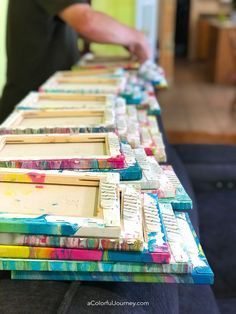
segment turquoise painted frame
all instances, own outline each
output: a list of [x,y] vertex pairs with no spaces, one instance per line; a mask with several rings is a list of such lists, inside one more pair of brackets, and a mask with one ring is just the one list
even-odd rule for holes
[[11,279],[18,280],[35,280],[74,281],[86,281],[119,282],[139,282],[148,283],[185,284],[201,284],[208,285],[214,283],[213,275],[211,273],[204,275],[193,276],[190,274],[177,275],[173,274],[163,274],[141,273],[137,274],[129,273],[105,273],[107,274],[92,272],[94,273],[80,272],[51,272],[23,271],[11,271]]

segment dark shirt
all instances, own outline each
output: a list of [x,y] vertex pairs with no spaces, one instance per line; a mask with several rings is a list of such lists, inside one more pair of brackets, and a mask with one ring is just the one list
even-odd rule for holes
[[7,82],[4,89],[0,105],[0,119],[5,118],[13,109],[16,104],[31,90],[37,90],[39,86],[55,72],[59,70],[68,70],[78,60],[79,56],[77,45],[77,33],[57,16],[57,13],[70,5],[77,3],[86,3],[86,0],[9,0],[7,28],[7,56],[8,60],[7,69]]

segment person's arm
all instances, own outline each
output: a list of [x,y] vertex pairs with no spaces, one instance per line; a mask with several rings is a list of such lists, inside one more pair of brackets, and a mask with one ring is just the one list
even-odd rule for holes
[[143,33],[122,24],[105,14],[96,11],[92,9],[89,5],[85,4],[74,4],[64,9],[58,14],[61,19],[72,27],[75,31],[79,33],[84,37],[94,42],[101,43],[115,44],[124,46],[142,62],[143,62],[150,58],[150,49],[146,38]]

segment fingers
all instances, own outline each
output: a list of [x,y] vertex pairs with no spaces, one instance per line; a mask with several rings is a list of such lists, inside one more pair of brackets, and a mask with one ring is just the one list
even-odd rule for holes
[[150,59],[151,53],[150,47],[146,38],[144,34],[140,32],[137,31],[135,35],[134,41],[130,43],[130,44],[127,48],[132,55],[135,55],[139,62],[144,63],[146,60]]

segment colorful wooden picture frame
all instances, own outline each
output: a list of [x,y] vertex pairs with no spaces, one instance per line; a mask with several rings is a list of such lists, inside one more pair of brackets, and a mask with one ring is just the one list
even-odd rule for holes
[[137,180],[122,180],[121,178],[121,181],[126,181],[121,183],[133,184],[136,184],[140,186],[142,190],[157,189],[161,188],[160,187],[160,174],[162,173],[162,169],[159,165],[156,160],[150,159],[146,154],[143,148],[137,148],[132,150],[135,158],[137,162],[141,168],[142,172],[142,178],[141,178]]
[[[122,80],[120,78],[126,77],[125,76],[123,71],[123,75],[119,77],[111,77],[92,75],[92,74],[84,76],[80,76],[80,71],[58,71],[52,76],[56,77],[60,81],[65,82],[69,81],[69,83],[71,78],[73,83],[74,82],[78,82],[80,84],[105,84],[103,85],[109,84],[114,85],[118,85],[120,84]],[[89,74],[89,72],[86,73]]]
[[153,115],[160,115],[161,109],[156,97],[154,89],[152,85],[148,83],[141,80],[135,75],[128,74],[127,72],[123,73],[120,69],[110,75],[111,69],[95,69],[91,70],[81,69],[79,70],[67,72],[65,70],[63,73],[65,77],[75,77],[82,74],[84,76],[95,75],[96,71],[99,73],[103,73],[105,74],[99,74],[99,76],[106,77],[127,77],[127,82],[126,87],[120,92],[120,96],[124,98],[128,106],[129,105],[135,105],[139,109],[143,109],[147,110],[148,114]]
[[[158,196],[159,204],[171,204],[175,211],[187,211],[192,209],[192,201],[179,180],[173,168],[169,165],[160,165],[160,172],[158,178],[160,185],[159,189],[146,189],[145,192],[154,194]],[[148,156],[149,162],[156,162],[153,156]]]
[[161,114],[161,108],[157,99],[155,96],[151,96],[147,95],[147,96],[143,98],[142,102],[137,106],[138,109],[145,110],[147,111],[148,115],[152,115],[157,116]]
[[161,109],[152,87],[147,84],[139,85],[141,83],[137,81],[137,83],[127,84],[125,88],[120,94],[120,96],[124,98],[126,101],[127,105],[135,106],[138,109],[145,109],[149,115],[160,115],[161,113]]
[[[159,165],[156,160],[154,156],[147,156],[148,163],[152,165],[151,169],[153,169],[152,171],[157,174],[157,177],[159,182],[159,186],[157,190],[151,189],[153,192],[153,193],[158,195],[159,200],[162,198],[175,198],[176,194],[176,188],[174,184],[172,183],[171,178],[169,178],[165,172],[162,165]],[[150,190],[147,185],[147,188],[144,190],[150,191]]]
[[168,85],[165,74],[164,70],[158,65],[153,62],[154,61],[149,60],[147,61],[141,65],[138,71],[138,75],[144,79],[145,80],[152,83],[155,88],[164,88],[168,87]]
[[[163,193],[165,191],[164,187],[161,192],[160,190],[155,191],[151,191],[149,190],[150,193],[157,193],[157,194],[159,198],[159,203],[170,203],[175,211],[187,211],[192,209],[193,204],[191,199],[183,186],[177,176],[172,166],[170,165],[162,165],[161,167],[165,175],[168,179],[170,183],[174,188],[175,193],[174,196],[173,196]],[[162,182],[160,179],[160,183],[162,186]],[[164,180],[163,184],[166,184]]]
[[[0,258],[19,258],[24,259],[55,260],[62,260],[67,261],[71,260],[76,261],[98,261],[123,262],[146,263],[156,263],[163,264],[169,262],[169,257],[165,258],[159,253],[135,252],[126,252],[110,251],[78,249],[56,248],[39,247],[19,246],[0,246]],[[169,253],[165,254],[168,255]]]
[[[84,236],[83,231],[80,227],[80,219],[76,215],[68,216],[59,216],[57,210],[58,202],[47,203],[57,194],[59,189],[53,189],[53,193],[43,200],[41,195],[52,189],[46,185],[52,182],[62,181],[61,187],[65,181],[65,185],[72,184],[72,182],[83,182],[86,178],[91,179],[91,183],[93,190],[91,196],[101,195],[103,201],[100,206],[107,207],[107,214],[113,212],[114,216],[112,219],[117,221],[118,214],[122,209],[122,220],[124,225],[127,218],[128,227],[122,231],[122,237],[133,239],[136,241],[142,239],[141,200],[141,192],[135,187],[131,185],[119,185],[119,174],[79,174],[75,172],[63,172],[63,173],[52,171],[45,172],[41,171],[34,171],[30,172],[22,169],[0,169],[0,181],[3,186],[1,191],[2,195],[2,199],[6,202],[3,213],[0,216],[1,232],[25,233],[36,234],[71,236]],[[97,225],[93,226],[93,221],[84,219],[83,221],[92,231],[94,227],[98,227],[100,237],[120,238],[121,234],[117,232],[117,228],[112,228],[109,232],[103,228],[105,224],[100,221]],[[77,194],[71,196],[69,194],[71,190],[69,186],[67,191],[69,196],[62,199],[60,203],[65,205],[61,213],[68,212],[65,200],[69,198],[69,204],[73,211],[75,203],[70,199],[75,198]],[[37,215],[30,214],[31,204],[29,200],[30,197],[37,197],[38,203],[31,207],[37,207]],[[97,180],[100,180],[104,192],[97,193]],[[120,194],[117,198],[117,193],[118,187],[121,194],[121,204],[119,207]],[[85,192],[82,199],[90,197]],[[137,223],[129,225],[132,218]],[[116,196],[117,203],[111,201]],[[15,188],[18,183],[19,191]],[[27,190],[24,195],[22,189]],[[89,234],[85,236],[97,236]],[[90,185],[86,180],[86,185]],[[116,205],[116,209],[112,208]]]
[[[152,84],[142,79],[135,74],[130,73],[126,72],[125,74],[127,78],[126,87],[122,91],[120,95],[125,99],[128,105],[136,105],[140,109],[148,109],[148,114],[155,115],[160,115],[161,109],[159,104],[155,96],[155,90]],[[102,66],[94,67],[90,65],[85,66],[77,66],[73,67],[75,73],[77,73],[72,75],[80,74],[84,75],[88,73],[87,75],[95,75],[101,73],[105,75],[112,75],[110,74],[104,74],[106,73],[110,73],[116,70],[115,66],[111,67]],[[66,73],[67,76],[67,72]]]
[[[142,190],[156,189],[160,189],[161,192],[163,187],[165,196],[174,196],[175,192],[174,188],[171,184],[173,190],[172,195],[169,190],[167,190],[165,185],[160,186],[160,182],[163,181],[163,176],[165,176],[161,167],[157,162],[155,158],[147,156],[143,148],[132,149],[130,145],[121,141],[121,151],[125,158],[125,165],[126,165],[124,169],[105,169],[91,170],[89,171],[101,172],[105,171],[119,173],[122,183],[132,184],[140,186]],[[165,177],[166,181],[169,179]],[[82,169],[78,171],[83,171]]]
[[113,133],[90,133],[88,134],[66,135],[9,135],[3,136],[0,140],[0,167],[28,168],[31,169],[87,169],[118,168],[125,168],[124,157],[121,152],[119,138]]
[[127,70],[138,70],[140,66],[140,63],[135,60],[133,60],[130,56],[126,57],[116,56],[100,56],[91,53],[84,55],[79,61],[79,63],[73,66],[72,69],[76,69],[80,68],[85,69],[99,69],[108,68],[119,67],[123,68]]
[[[53,246],[51,242],[48,242],[52,237],[29,235],[0,234],[0,243],[5,246],[0,246],[0,256],[8,256],[5,264],[6,270],[32,270],[32,265],[36,266],[33,270],[45,271],[49,270],[54,271],[81,271],[81,264],[75,260],[90,260],[84,263],[83,271],[114,272],[120,271],[121,272],[181,273],[192,272],[192,266],[189,262],[188,244],[184,246],[182,236],[181,238],[176,219],[170,204],[163,204],[158,211],[158,217],[156,214],[156,197],[146,194],[144,197],[144,223],[146,231],[152,233],[149,244],[145,242],[145,246],[152,249],[156,248],[156,254],[150,254],[147,249],[143,249],[142,252],[137,253],[131,252],[127,254],[126,252],[114,252],[114,250],[103,252],[94,251],[93,248],[87,253],[87,243],[93,239],[87,239],[87,242],[83,241],[86,246],[82,246],[80,250],[77,250],[78,238],[61,238],[57,237],[58,240],[62,239],[63,249],[65,242],[75,250],[58,250],[48,249],[51,247],[60,247],[59,245]],[[11,255],[18,259],[9,264],[9,256]],[[0,258],[0,269],[4,269],[4,262]],[[26,257],[30,254],[30,260],[19,259],[21,256]],[[169,251],[171,255],[170,263],[166,263]],[[63,265],[59,261],[61,258],[68,260]],[[34,246],[46,247],[48,250],[43,250]],[[37,261],[37,265],[33,258],[39,258],[41,255],[41,260]],[[105,262],[99,262],[106,254]],[[158,260],[162,260],[164,264],[158,264]],[[42,260],[48,256],[50,261]],[[107,241],[116,241],[116,239],[107,239]],[[166,235],[168,240],[168,244],[162,240],[166,241]],[[160,219],[158,223],[153,221]],[[99,260],[95,264],[93,260]],[[72,258],[75,261],[69,262]],[[102,246],[98,248],[102,251]],[[149,209],[150,201],[152,203]],[[20,244],[25,246],[16,246]],[[164,229],[166,233],[162,233]],[[83,242],[79,242],[81,246]],[[57,251],[59,255],[55,255]],[[18,261],[22,261],[21,265]],[[120,242],[123,242],[121,237]],[[115,249],[120,251],[120,248]],[[34,248],[28,247],[29,245]],[[10,247],[5,245],[11,245]]]
[[157,265],[159,264],[131,263],[119,262],[115,263],[103,262],[91,262],[59,261],[29,260],[15,259],[0,259],[0,269],[5,270],[13,270],[12,277],[18,279],[65,280],[83,280],[106,281],[120,281],[143,282],[185,283],[198,284],[212,284],[214,280],[214,275],[202,250],[201,246],[187,214],[183,213],[175,213],[174,217],[167,208],[165,214],[166,219],[171,221],[174,218],[173,239],[175,238],[176,230],[178,230],[177,237],[181,237],[184,250],[188,261],[183,263],[172,260],[169,264]]
[[121,68],[113,68],[93,69],[89,69],[77,68],[79,69],[68,71],[62,71],[60,72],[63,77],[94,77],[99,78],[97,77],[108,78],[119,78],[126,77],[128,76],[128,72],[125,72],[125,70]]
[[113,67],[120,67],[130,71],[134,71],[142,78],[148,82],[151,82],[155,88],[164,88],[168,87],[168,85],[165,74],[164,70],[158,65],[149,60],[142,64],[134,60],[129,57],[125,57],[113,56],[114,57],[97,56],[90,53],[81,58],[79,64],[72,67],[75,70],[80,68],[85,69],[92,69],[96,68],[101,69],[110,69]]
[[[122,179],[122,183],[133,184],[141,186],[142,191],[147,193],[151,193],[157,195],[159,200],[159,203],[172,204],[174,210],[179,211],[187,211],[192,209],[192,201],[182,185],[173,169],[170,165],[159,165],[156,160],[155,156],[147,156],[143,149],[139,148],[133,150],[136,159],[142,170],[142,178],[137,180],[131,180],[127,181]],[[158,188],[150,188],[155,185]]]
[[[54,229],[50,226],[45,225],[45,228],[37,229],[36,220],[35,222],[29,221],[31,229],[25,227],[21,221],[12,220],[10,226],[10,220],[5,219],[4,215],[0,216],[0,222],[8,234],[7,238],[13,246],[15,242],[8,239],[15,239],[14,234],[21,233],[30,240],[27,241],[27,245],[34,246],[32,241],[37,241],[38,246],[45,246],[39,239],[43,233],[46,246],[51,247],[61,247],[75,249],[111,250],[116,251],[143,251],[144,237],[143,239],[142,216],[142,203],[140,191],[132,186],[122,186],[121,191],[121,204],[120,208],[121,214],[121,231],[120,235],[115,237],[111,229],[110,234],[106,237],[102,236],[95,238],[81,238],[79,231],[73,230],[73,226],[70,222],[71,228],[67,225],[67,229]],[[4,238],[3,227],[0,234],[0,238]],[[116,178],[119,174],[115,174]]]
[[34,270],[41,272],[49,272],[47,271],[56,272],[86,272],[90,273],[94,272],[106,274],[109,273],[142,273],[163,274],[171,274],[169,273],[182,274],[191,273],[192,267],[189,263],[177,263],[171,262],[168,264],[148,263],[140,262],[124,262],[96,261],[72,261],[68,260],[64,261],[58,260],[35,259],[5,258],[0,258],[0,270],[7,270],[30,271]]
[[133,148],[136,148],[142,146],[148,156],[152,155],[156,158],[158,162],[166,162],[167,156],[166,158],[165,146],[163,141],[162,134],[160,133],[156,118],[155,116],[149,116],[145,110],[138,110],[133,106],[127,106],[125,113],[119,114],[118,113],[116,117],[118,134],[122,140],[126,140]]
[[[75,249],[111,250],[114,251],[141,251],[144,255],[136,256],[139,260],[144,259],[148,262],[153,261],[161,261],[166,262],[170,259],[170,254],[167,243],[165,227],[163,227],[162,214],[158,206],[157,196],[144,194],[143,199],[140,196],[140,192],[131,186],[125,186],[122,190],[123,193],[121,214],[122,228],[119,238],[111,238],[112,232],[108,238],[86,239],[81,238],[78,233],[72,234],[68,237],[63,236],[61,237],[55,236],[49,226],[45,226],[45,223],[41,222],[42,230],[37,230],[35,235],[33,231],[36,226],[37,221],[33,221],[26,218],[25,226],[23,225],[24,221],[20,221],[19,218],[11,221],[11,217],[4,215],[0,216],[3,228],[0,234],[0,243],[7,245],[23,245],[43,247],[57,247]],[[123,260],[130,261],[136,261],[136,259],[132,259],[132,254],[130,255],[123,255]],[[119,261],[119,255],[112,255],[113,260]],[[65,229],[61,231],[55,231],[56,235],[65,233]],[[23,229],[25,234],[19,234]],[[48,235],[42,233],[46,231]],[[148,253],[158,253],[153,255]],[[31,226],[30,232],[28,227]],[[66,232],[68,233],[69,226]],[[144,227],[145,232],[142,231]],[[145,238],[143,238],[143,233]]]
[[[124,168],[114,169],[91,169],[88,171],[93,172],[108,172],[119,173],[121,182],[122,181],[130,181],[137,183],[136,180],[137,180],[142,188],[142,184],[143,180],[141,180],[143,177],[143,169],[140,165],[136,158],[137,157],[135,153],[129,144],[122,142],[120,143],[121,151],[121,152],[124,157]],[[75,171],[84,172],[88,170],[83,170],[80,169]],[[155,184],[156,188],[157,184]]]
[[55,93],[45,93],[31,92],[16,106],[16,110],[99,110],[97,109],[104,110],[109,109],[114,111],[116,100],[113,95],[106,94],[108,95],[83,94]]
[[141,273],[102,273],[92,272],[94,273],[82,272],[53,272],[21,271],[11,271],[11,279],[16,280],[41,280],[52,281],[50,280],[59,281],[78,281],[119,282],[153,283],[178,284],[204,284],[208,285],[214,283],[214,275],[209,266],[209,271],[204,274],[198,274],[194,275],[190,274],[166,274]]
[[[22,263],[18,268],[13,268],[10,270],[31,270],[30,265],[35,263],[31,258],[42,258],[38,263],[38,270],[48,270],[46,265],[52,265],[51,270],[62,271],[73,271],[71,263],[63,265],[69,265],[66,269],[56,261],[62,259],[69,260],[73,259],[74,266],[78,272],[80,265],[76,260],[89,260],[86,267],[82,271],[92,271],[91,266],[94,265],[93,271],[110,272],[122,271],[123,272],[143,272],[141,271],[156,273],[184,273],[191,272],[193,268],[189,260],[189,254],[197,254],[192,248],[189,253],[189,247],[195,246],[192,243],[191,235],[188,234],[190,246],[184,244],[184,240],[181,236],[177,222],[171,206],[166,204],[162,205],[158,211],[159,215],[156,214],[156,197],[146,194],[144,196],[144,215],[145,235],[151,234],[149,241],[145,244],[151,249],[156,248],[156,254],[149,254],[147,250],[144,250],[143,253],[138,253],[112,252],[114,251],[107,252],[89,251],[84,248],[84,250],[64,250],[48,249],[44,250],[41,248],[27,247],[30,243],[25,243],[26,247],[19,246],[0,246],[0,253],[1,257],[12,256],[16,258],[25,258],[29,255],[31,259],[28,264],[21,259]],[[101,260],[106,255],[105,262],[99,262],[101,267],[100,270],[97,269],[98,265],[90,261]],[[165,264],[167,260],[163,258],[168,256],[169,246],[171,249],[171,259],[169,264]],[[55,259],[47,264],[42,259],[46,258]],[[162,255],[162,266],[156,266]],[[43,247],[49,247],[48,243],[43,242]],[[155,220],[161,219],[161,222],[156,223]],[[36,236],[28,236],[33,240]],[[166,235],[168,240],[168,244],[162,241],[166,241]],[[18,239],[23,238],[19,234]],[[41,264],[46,266],[40,268]],[[15,265],[19,264],[16,260]],[[129,263],[135,262],[135,265]],[[21,268],[24,263],[24,269]],[[115,264],[111,264],[112,260]],[[10,238],[5,235],[5,238]],[[162,232],[165,230],[166,234]]]
[[31,228],[30,221],[40,233],[40,227],[52,230],[56,229],[60,233],[67,232],[84,236],[96,236],[107,235],[120,236],[121,229],[120,216],[120,204],[119,175],[115,174],[76,174],[71,172],[57,173],[49,173],[37,171],[33,172],[16,169],[0,169],[1,201],[1,224],[1,233],[7,227],[13,228],[12,233],[17,231],[18,224],[27,229],[31,234]]
[[40,92],[59,93],[84,93],[101,94],[108,93],[112,94],[117,95],[124,89],[126,82],[126,77],[118,78],[94,77],[63,77],[61,72],[57,72],[47,80],[39,89]]
[[90,133],[94,133],[115,132],[115,116],[114,111],[108,109],[102,110],[96,109],[98,110],[70,110],[30,111],[14,111],[5,121],[0,127],[0,134],[61,134]]
[[165,150],[165,146],[163,141],[162,134],[161,134],[158,126],[157,121],[155,116],[147,115],[147,112],[144,110],[138,110],[137,112],[137,116],[139,124],[140,132],[141,143],[144,148],[148,156],[152,155],[155,156],[158,161],[161,162],[166,162],[167,158]]
[[138,106],[142,104],[147,97],[148,96],[147,92],[138,86],[134,85],[131,85],[127,84],[120,94],[121,97],[123,97],[128,105],[134,105]]
[[[122,191],[121,212],[122,230],[118,241],[125,243],[134,243],[138,241],[142,243],[144,242],[143,235],[143,225],[144,229],[145,243],[142,251],[137,253],[133,252],[122,252],[108,251],[80,249],[76,248],[71,249],[67,248],[30,247],[28,246],[0,246],[0,257],[23,258],[49,259],[78,260],[104,261],[123,262],[121,261],[130,262],[163,263],[168,263],[170,259],[170,252],[167,242],[165,230],[161,219],[161,215],[158,208],[157,197],[150,195],[143,195],[143,201],[140,192],[131,186],[125,186]],[[80,229],[78,232],[81,233]]]
[[82,57],[77,65],[73,66],[73,70],[82,69],[110,69],[114,67],[120,67],[130,71],[134,71],[142,78],[148,82],[151,82],[155,88],[164,88],[168,87],[168,85],[165,74],[164,70],[158,65],[149,60],[142,64],[128,57],[110,56],[112,57],[99,56],[89,53]]

